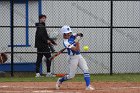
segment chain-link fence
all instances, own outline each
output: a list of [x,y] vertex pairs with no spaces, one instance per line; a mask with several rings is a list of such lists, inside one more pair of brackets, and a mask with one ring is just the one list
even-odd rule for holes
[[[38,15],[43,14],[47,15],[46,28],[49,34],[58,33],[56,43],[58,44],[55,48],[56,52],[63,48],[63,38],[60,32],[60,28],[64,25],[70,25],[74,33],[75,32],[79,32],[84,34],[84,38],[80,41],[81,49],[81,53],[86,60],[88,64],[90,73],[95,74],[102,73],[106,73],[110,74],[115,73],[140,73],[140,43],[139,39],[140,31],[140,1],[138,0],[104,0],[66,0],[68,1],[62,0],[14,0],[14,3],[12,5],[12,0],[0,0],[0,32],[1,30],[0,37],[1,42],[0,51],[2,52],[6,52],[8,56],[8,61],[4,64],[0,64],[0,71],[9,72],[13,73],[14,72],[33,72],[34,74],[36,66],[35,65],[37,57],[37,50],[34,46],[35,42],[36,25],[34,24],[38,22]],[[67,53],[66,51],[57,57],[55,59],[52,63],[51,69],[52,73],[67,73],[68,71]],[[47,63],[43,62],[39,71],[44,74],[46,73],[46,64]],[[86,45],[90,46],[89,47],[89,51],[85,52],[82,47]],[[83,73],[78,67],[77,73]]]

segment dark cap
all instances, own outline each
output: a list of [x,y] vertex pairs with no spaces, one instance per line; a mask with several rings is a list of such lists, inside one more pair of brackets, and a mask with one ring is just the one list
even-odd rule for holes
[[39,14],[39,19],[41,19],[43,17],[47,18],[46,17],[46,15],[41,14],[40,16]]

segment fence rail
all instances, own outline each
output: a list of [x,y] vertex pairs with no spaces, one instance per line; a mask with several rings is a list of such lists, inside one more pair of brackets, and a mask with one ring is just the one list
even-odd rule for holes
[[[36,28],[35,23],[38,22],[38,15],[42,13],[47,15],[46,29],[54,32],[59,32],[60,28],[65,24],[70,25],[74,32],[80,32],[84,33],[84,38],[81,42],[81,53],[86,59],[91,67],[90,68],[90,73],[108,73],[112,75],[114,73],[140,73],[140,67],[139,69],[140,64],[139,60],[140,56],[140,43],[139,39],[140,31],[140,17],[139,19],[140,13],[140,0],[66,0],[33,0],[35,1],[29,0],[24,1],[26,2],[17,3],[11,2],[14,0],[0,0],[0,22],[1,20],[0,27],[1,35],[0,39],[1,43],[0,51],[8,53],[9,59],[7,63],[11,66],[11,76],[13,76],[14,70],[14,65],[17,63],[23,63],[27,64],[31,62],[34,63],[36,62],[36,55],[37,51],[34,47],[34,39]],[[67,70],[67,64],[63,61],[67,61],[62,59],[64,55],[66,60],[66,50],[62,55],[57,58],[53,65],[54,73],[64,72],[68,71]],[[63,48],[62,43],[62,35],[59,35],[57,42],[58,46],[55,47],[56,51],[57,51]],[[56,61],[62,61],[64,64],[64,68],[57,70],[59,62]],[[89,45],[90,48],[88,52],[83,51],[82,47],[85,45]],[[135,69],[128,69],[130,68],[137,68]],[[77,73],[80,73],[79,69]]]

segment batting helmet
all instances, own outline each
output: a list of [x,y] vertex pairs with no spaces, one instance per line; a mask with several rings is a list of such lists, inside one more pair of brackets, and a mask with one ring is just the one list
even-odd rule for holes
[[69,26],[65,25],[61,28],[61,33],[63,34],[64,33],[68,33],[72,32],[71,28]]

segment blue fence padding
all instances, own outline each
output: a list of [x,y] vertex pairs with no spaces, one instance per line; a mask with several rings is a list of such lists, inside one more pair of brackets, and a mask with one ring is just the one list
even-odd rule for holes
[[[13,66],[14,70],[14,71],[19,72],[17,71],[22,72],[27,72],[25,71],[29,72],[28,71],[32,72],[36,72],[35,71],[36,66],[35,63],[14,63],[14,68]],[[11,64],[7,63],[8,64],[0,64],[0,71],[6,71],[4,72],[8,71],[7,72],[11,71]],[[42,66],[41,64],[40,71],[41,73],[42,71]]]

